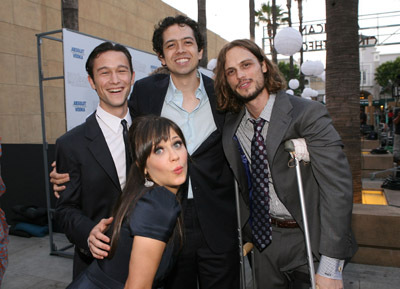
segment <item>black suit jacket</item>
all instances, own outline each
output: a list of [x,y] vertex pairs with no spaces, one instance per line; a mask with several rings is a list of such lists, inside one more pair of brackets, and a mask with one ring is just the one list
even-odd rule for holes
[[[216,100],[213,85],[213,81],[209,78],[203,75],[203,81],[210,103],[217,130],[212,133],[197,149],[190,157],[189,166],[189,174],[191,179],[195,205],[203,234],[209,247],[216,253],[223,253],[232,250],[237,246],[236,219],[236,214],[234,197],[233,178],[222,149],[222,129],[224,124],[225,114],[216,111]],[[129,102],[129,106],[134,117],[136,116],[150,114],[160,115],[169,84],[169,75],[157,74],[135,82],[132,94]]]
[[70,181],[66,184],[66,189],[61,193],[56,205],[56,212],[55,216],[56,220],[61,227],[68,238],[75,246],[74,271],[74,277],[93,260],[91,256],[87,243],[87,239],[92,228],[102,219],[110,216],[112,207],[116,201],[121,191],[120,185],[116,169],[110,152],[102,132],[98,123],[95,112],[87,118],[86,122],[78,126],[57,139],[56,144],[56,156],[57,172],[69,173],[70,177]]
[[[288,163],[290,156],[284,149],[285,140],[300,138],[305,138],[312,161],[308,164],[301,163],[302,180],[303,184],[313,253],[319,259],[320,254],[339,259],[345,259],[354,255],[357,247],[351,228],[351,223],[353,194],[351,172],[346,158],[342,150],[342,140],[334,128],[325,106],[317,102],[306,100],[280,92],[276,97],[269,125],[266,143],[268,160],[275,190],[278,196],[303,230],[303,224],[295,168],[289,168]],[[237,143],[233,138],[245,112],[244,108],[237,114],[228,113],[224,129],[223,143],[224,149],[240,188],[241,194],[241,209],[242,225],[247,223],[249,215],[249,196],[247,178],[240,156]]]

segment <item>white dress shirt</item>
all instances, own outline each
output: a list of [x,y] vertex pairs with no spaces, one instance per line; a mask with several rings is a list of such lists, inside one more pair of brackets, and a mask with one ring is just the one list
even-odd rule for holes
[[[113,115],[107,112],[98,105],[96,112],[96,118],[104,136],[109,149],[112,156],[122,190],[125,186],[126,180],[126,163],[125,146],[123,138],[123,129],[120,118]],[[127,122],[128,129],[132,123],[132,120],[128,109],[128,111],[124,118]]]

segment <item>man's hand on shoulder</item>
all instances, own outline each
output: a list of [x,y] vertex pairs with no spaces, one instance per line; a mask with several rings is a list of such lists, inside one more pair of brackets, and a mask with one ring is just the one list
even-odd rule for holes
[[111,217],[107,219],[102,219],[92,230],[90,233],[88,240],[88,247],[94,258],[99,259],[103,259],[108,256],[108,251],[110,250],[110,246],[107,244],[110,242],[110,238],[105,235],[104,233],[113,221],[113,217]]
[[68,172],[63,174],[57,173],[56,167],[56,163],[55,161],[50,165],[54,168],[53,169],[50,174],[50,181],[53,185],[54,194],[56,198],[59,198],[61,196],[59,195],[64,189],[65,191],[66,186],[64,185],[62,185],[70,180]]

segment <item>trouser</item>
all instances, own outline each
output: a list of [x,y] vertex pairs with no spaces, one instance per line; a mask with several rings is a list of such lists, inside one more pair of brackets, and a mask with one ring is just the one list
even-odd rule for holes
[[228,252],[220,254],[214,253],[208,246],[202,233],[193,200],[188,200],[188,204],[185,208],[184,215],[184,244],[173,270],[167,278],[165,289],[239,289],[240,285],[239,280],[240,276],[239,257],[238,248]]
[[399,162],[400,160],[400,134],[394,134],[393,151],[393,156],[394,162]]
[[[273,226],[272,237],[272,242],[266,249],[260,252],[255,248],[255,258],[254,265],[257,285],[258,289],[292,289],[309,288],[311,283],[308,269],[306,248],[304,239],[304,235],[299,228],[280,228]],[[315,268],[318,268],[318,264],[314,262]]]

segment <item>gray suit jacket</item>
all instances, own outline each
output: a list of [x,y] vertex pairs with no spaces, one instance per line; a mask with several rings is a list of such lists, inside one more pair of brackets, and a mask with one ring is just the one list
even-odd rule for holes
[[[297,138],[305,138],[311,158],[310,164],[301,164],[302,175],[313,254],[319,259],[320,254],[339,259],[345,259],[354,255],[357,247],[351,228],[351,224],[353,193],[351,172],[346,158],[342,150],[342,140],[334,128],[325,106],[317,102],[305,100],[298,97],[279,92],[276,98],[271,117],[266,142],[270,171],[277,195],[303,230],[303,224],[295,168],[288,168],[289,155],[284,149],[284,144],[286,140]],[[249,196],[247,178],[240,156],[237,143],[233,138],[245,112],[244,107],[238,114],[228,113],[223,132],[223,147],[240,189],[241,195],[240,201],[242,224],[245,225],[249,216]]]

